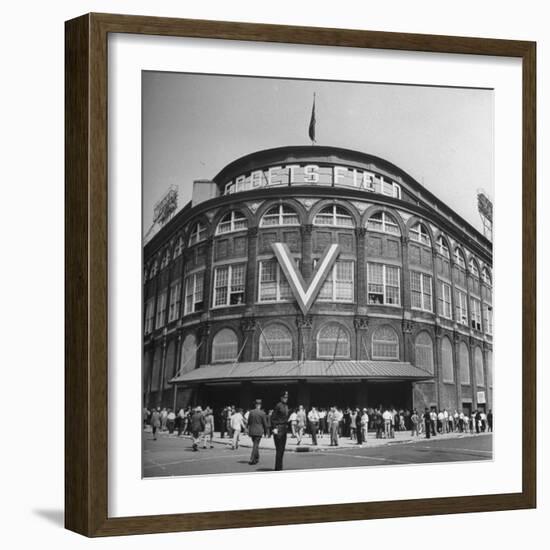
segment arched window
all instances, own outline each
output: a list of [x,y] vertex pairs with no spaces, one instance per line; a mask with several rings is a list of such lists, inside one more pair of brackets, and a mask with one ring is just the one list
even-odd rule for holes
[[485,386],[485,381],[483,363],[483,359],[482,352],[480,347],[476,346],[474,353],[474,360],[476,376],[476,382],[477,386]]
[[190,371],[196,368],[196,361],[198,348],[197,347],[196,338],[194,334],[188,334],[183,341],[181,355],[179,370],[177,374],[180,375]]
[[289,206],[282,204],[270,208],[263,216],[260,223],[260,227],[291,225],[299,225],[299,219],[297,213]]
[[427,229],[422,223],[418,222],[410,228],[409,233],[409,238],[414,241],[418,242],[427,246],[431,246],[431,240]]
[[465,269],[465,261],[464,256],[462,252],[459,248],[456,248],[454,253],[455,259],[456,264],[463,269]]
[[324,208],[314,217],[314,224],[320,226],[330,226],[351,227],[355,226],[352,216],[342,206],[332,205]]
[[338,324],[330,324],[325,326],[318,332],[317,339],[317,357],[329,359],[338,358],[349,358],[350,354],[350,341],[348,332],[344,327]]
[[479,270],[476,263],[472,257],[469,261],[469,268],[471,275],[472,275],[477,278],[479,278]]
[[236,231],[245,230],[248,226],[248,222],[245,216],[240,212],[236,211],[232,211],[224,215],[218,224],[216,231],[216,235],[224,234]]
[[399,339],[395,330],[389,326],[383,326],[376,329],[372,336],[372,359],[399,359]]
[[176,242],[176,244],[174,248],[174,258],[180,257],[183,252],[184,246],[184,240],[182,236],[179,236]]
[[212,347],[212,362],[227,362],[236,361],[238,354],[238,341],[237,336],[234,331],[228,328],[225,328],[216,333],[213,340]]
[[443,337],[441,341],[441,353],[442,369],[443,381],[445,382],[454,383],[454,375],[453,354],[452,343],[448,337]]
[[418,334],[415,340],[415,366],[433,374],[434,372],[433,345],[432,339],[427,332],[423,331]]
[[368,230],[400,235],[401,233],[399,226],[393,217],[385,212],[377,212],[370,217],[367,222],[367,228]]
[[447,259],[450,259],[450,254],[448,246],[444,238],[440,235],[437,240],[437,248],[440,255]]
[[191,246],[205,240],[207,231],[205,226],[201,222],[197,222],[193,226],[189,236],[189,241],[188,245]]
[[260,348],[259,353],[260,359],[292,359],[292,338],[289,330],[284,325],[278,324],[271,324],[261,331],[260,338]]
[[484,283],[488,286],[492,286],[492,280],[490,270],[486,267],[485,266],[482,270],[482,279]]
[[462,385],[470,385],[470,368],[469,353],[467,345],[462,341],[459,346],[459,361],[460,377],[460,381]]

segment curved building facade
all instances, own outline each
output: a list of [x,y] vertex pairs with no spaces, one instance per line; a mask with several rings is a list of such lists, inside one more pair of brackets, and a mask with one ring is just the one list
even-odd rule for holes
[[254,398],[262,397],[268,409],[285,386],[294,405],[384,406],[451,409],[492,408],[492,246],[490,241],[404,171],[381,158],[355,151],[323,146],[291,146],[252,153],[229,164],[212,180],[194,181],[193,200],[175,215],[144,247],[144,325],[143,397],[145,405],[179,407],[199,403],[217,407],[229,404],[248,406]]

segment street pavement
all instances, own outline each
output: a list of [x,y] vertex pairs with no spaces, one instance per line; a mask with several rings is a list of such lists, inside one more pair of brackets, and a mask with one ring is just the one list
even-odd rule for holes
[[[492,460],[492,434],[445,434],[430,438],[418,437],[411,438],[409,432],[397,432],[395,439],[377,440],[372,436],[365,445],[360,446],[346,438],[340,438],[340,447],[330,447],[328,438],[321,439],[317,447],[312,446],[310,437],[305,438],[299,447],[294,439],[288,438],[284,461],[284,470],[297,470],[348,467],[382,466],[424,463]],[[155,442],[150,432],[144,432],[143,445],[143,477],[155,477],[273,471],[275,456],[272,438],[263,438],[259,463],[253,466],[247,465],[250,458],[250,439],[243,435],[240,447],[232,451],[229,439],[214,438],[213,448],[201,449],[196,452],[192,451],[192,440],[188,437],[178,437],[161,434]]]

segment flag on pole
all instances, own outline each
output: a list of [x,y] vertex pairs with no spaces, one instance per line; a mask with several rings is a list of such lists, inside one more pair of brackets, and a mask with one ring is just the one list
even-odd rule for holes
[[311,117],[309,127],[309,137],[311,140],[313,145],[316,141],[315,136],[315,127],[316,123],[315,112],[315,93],[314,93],[312,110],[311,115]]

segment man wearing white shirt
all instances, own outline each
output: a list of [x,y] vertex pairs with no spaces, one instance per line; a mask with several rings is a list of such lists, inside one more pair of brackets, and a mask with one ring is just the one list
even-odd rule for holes
[[387,409],[385,409],[382,415],[382,417],[384,421],[384,430],[385,438],[389,439],[390,437],[391,439],[391,433],[392,413]]
[[319,421],[320,417],[316,407],[312,407],[308,414],[308,420],[312,438],[312,444],[317,446],[317,435],[319,428]]

